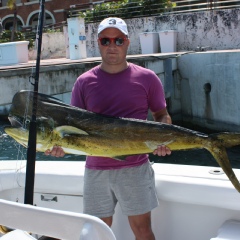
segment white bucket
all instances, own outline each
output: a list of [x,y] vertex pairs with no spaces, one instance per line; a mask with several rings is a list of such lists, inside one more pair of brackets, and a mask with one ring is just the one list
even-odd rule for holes
[[146,54],[157,53],[159,52],[159,34],[156,32],[144,32],[139,34],[141,47],[142,53],[142,54]]
[[177,42],[177,31],[173,30],[166,30],[164,31],[160,31],[159,34],[160,43],[161,53],[174,52],[178,51],[177,50],[176,48]]

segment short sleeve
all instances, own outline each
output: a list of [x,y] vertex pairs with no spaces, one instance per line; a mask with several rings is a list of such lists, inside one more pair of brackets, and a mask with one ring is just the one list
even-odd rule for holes
[[164,89],[161,81],[159,77],[154,73],[153,74],[151,79],[151,83],[150,83],[148,96],[149,108],[152,112],[156,112],[166,108],[166,102],[165,98]]
[[84,104],[83,88],[81,82],[81,78],[79,77],[76,81],[74,85],[72,90],[71,101],[71,105],[77,107],[84,109],[86,109],[85,102]]

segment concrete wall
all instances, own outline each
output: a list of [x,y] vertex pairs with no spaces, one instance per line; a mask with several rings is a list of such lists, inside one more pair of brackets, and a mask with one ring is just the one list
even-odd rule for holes
[[[174,29],[178,31],[177,46],[177,50],[194,50],[199,46],[203,47],[212,45],[212,49],[220,50],[223,49],[235,49],[239,47],[239,42],[240,28],[239,23],[240,13],[238,8],[230,10],[202,12],[190,14],[164,16],[152,18],[136,19],[127,20],[130,34],[131,44],[128,58],[130,62],[134,62],[151,69],[157,73],[163,82],[170,111],[174,116],[181,116],[185,120],[216,130],[236,130],[240,131],[240,111],[239,107],[240,99],[239,95],[240,87],[240,64],[240,51],[237,50],[201,52],[195,53],[190,52],[177,58],[177,65],[175,60],[167,61],[175,56],[155,55],[133,57],[131,54],[136,54],[141,52],[138,33],[146,31],[152,32],[169,29]],[[74,62],[70,64],[49,66],[42,66],[40,76],[41,80],[40,84],[39,91],[48,94],[57,95],[69,101],[69,95],[77,76],[99,63],[86,59],[86,62],[78,63]],[[29,77],[31,74],[31,69],[23,69],[1,71],[0,78],[1,89],[0,90],[0,103],[3,107],[2,113],[6,105],[10,104],[13,96],[17,91],[24,89],[31,89],[32,87],[29,83]],[[88,25],[87,38],[88,57],[93,56],[99,56],[96,44],[96,31],[98,23]],[[51,50],[50,43],[46,44],[50,47],[44,46],[47,41],[43,40],[43,50],[46,53],[45,58],[52,58],[47,53],[56,51]],[[58,37],[55,40],[55,46],[63,38]],[[64,45],[59,48],[61,51]],[[166,58],[163,60],[158,58]]]
[[[177,41],[177,51],[194,51],[199,47],[208,47],[213,50],[240,49],[240,43],[239,39],[240,33],[240,9],[226,9],[228,10],[214,11],[216,10],[202,12],[181,14],[160,16],[158,17],[139,18],[133,19],[126,19],[130,36],[131,43],[128,54],[140,54],[141,50],[139,37],[139,33],[144,32],[157,32],[165,30],[178,30]],[[94,24],[89,24],[87,34],[88,56],[99,56],[98,54],[96,42],[96,31],[98,23]]]
[[[51,95],[57,95],[61,99],[69,103],[69,92],[71,92],[74,83],[77,77],[82,73],[96,65],[98,63],[91,62],[87,64],[81,64],[75,63],[60,65],[41,66],[40,70],[39,81],[39,92]],[[29,78],[32,74],[32,70],[31,66],[24,68],[14,68],[10,70],[1,70],[0,79],[0,86],[1,84],[0,93],[0,115],[8,114],[8,111],[13,97],[15,93],[21,90],[33,90],[33,85],[29,82]],[[34,79],[30,80],[34,83]]]
[[[199,47],[207,47],[207,49],[217,50],[234,49],[238,49],[240,45],[239,37],[240,33],[240,9],[228,9],[226,10],[216,10],[201,12],[169,15],[154,17],[127,19],[126,21],[128,25],[131,43],[128,53],[130,55],[141,53],[141,49],[139,37],[139,33],[146,32],[158,32],[164,30],[178,30],[177,43],[177,51],[195,51]],[[43,46],[42,59],[49,58],[66,57],[66,47],[64,33],[49,33],[43,35]],[[100,56],[97,45],[97,28],[99,23],[95,23],[93,24],[87,24],[86,31],[87,57],[93,57]],[[30,59],[34,59],[34,55],[30,55]]]
[[[163,55],[159,54],[142,56],[128,56],[128,61],[132,62],[153,70],[159,76],[163,83],[167,100],[169,111],[175,120],[181,120],[219,131],[240,131],[240,97],[239,93],[240,89],[240,50],[229,50],[227,51],[214,51],[193,53],[189,52],[180,56],[176,55]],[[65,64],[46,66],[41,67],[39,87],[39,92],[54,95],[69,103],[71,89],[78,75],[86,71],[99,63],[99,57],[94,60],[86,59],[86,61],[72,62]],[[33,89],[33,87],[29,82],[29,78],[32,69],[22,68],[2,71],[1,69],[0,80],[1,87],[0,92],[0,110],[4,113],[11,102],[13,96],[17,91],[25,89]]]
[[178,58],[178,67],[181,85],[181,97],[182,113],[183,119],[209,128],[210,129],[214,129],[222,131],[228,130],[235,131],[240,131],[240,93],[239,95],[240,87],[240,50],[236,51],[206,52],[195,54],[187,54]]
[[[85,61],[81,62],[73,62],[62,64],[57,65],[41,66],[40,70],[39,83],[39,92],[50,95],[54,95],[65,102],[70,104],[70,97],[72,88],[74,83],[79,75],[85,72],[95,66],[99,64],[100,58],[96,58],[92,60],[88,59]],[[9,70],[1,70],[0,79],[0,115],[7,115],[13,97],[15,93],[21,90],[33,90],[33,87],[29,81],[29,76],[31,76],[31,68],[30,66],[27,68],[17,68]],[[177,63],[176,59],[172,59],[168,64],[168,73],[166,76],[165,70],[166,67],[163,60],[155,57],[149,56],[142,57],[138,58],[129,56],[128,61],[132,62],[152,70],[159,76],[163,83],[166,87],[166,95],[169,97],[173,91],[172,86],[167,83],[168,80],[173,81],[171,77],[169,79],[168,75],[172,76],[177,69]],[[180,105],[176,103],[174,105],[179,111]]]
[[[52,58],[53,59],[66,57],[66,44],[65,37],[63,32],[57,32],[53,33],[43,33],[42,40],[42,44],[41,59],[48,59]],[[35,60],[37,55],[37,51],[36,48],[33,48],[29,50],[29,59],[31,60]]]

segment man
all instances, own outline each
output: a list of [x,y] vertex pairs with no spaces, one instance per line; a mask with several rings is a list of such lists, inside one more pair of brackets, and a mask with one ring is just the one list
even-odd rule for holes
[[[143,119],[147,119],[148,109],[150,109],[155,121],[171,124],[171,118],[166,109],[166,105],[163,88],[161,82],[154,72],[131,63],[128,63],[126,59],[127,52],[130,42],[126,23],[121,18],[107,18],[101,22],[98,28],[98,44],[103,63],[96,67],[79,76],[73,87],[71,105],[110,116]],[[129,222],[133,232],[137,240],[154,240],[155,238],[151,228],[151,210],[158,205],[155,189],[154,173],[148,159],[148,155],[128,156],[125,161],[119,161],[109,158],[88,156],[86,160],[86,166],[84,178],[84,213],[90,214],[98,217],[111,226],[115,207],[118,201],[124,214],[128,216]],[[164,146],[160,146],[152,153],[162,156],[171,154],[171,150]],[[55,156],[63,156],[65,152],[59,147],[54,147],[51,151],[49,150],[45,153]]]

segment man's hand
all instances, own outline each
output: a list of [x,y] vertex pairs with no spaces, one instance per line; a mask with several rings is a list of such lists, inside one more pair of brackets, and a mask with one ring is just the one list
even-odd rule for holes
[[[65,153],[63,149],[59,146],[54,146],[51,151],[50,149],[49,149],[45,151],[45,155],[50,155],[56,157],[64,157]],[[169,155],[171,154],[171,150],[167,147],[164,145],[159,145],[153,152],[154,155],[163,156]]]
[[169,155],[171,154],[171,150],[167,147],[164,145],[159,145],[153,152],[154,155],[163,156]]
[[59,146],[54,146],[51,151],[50,149],[49,149],[45,151],[45,155],[50,155],[56,157],[63,157],[65,154],[64,150]]
[[[152,113],[154,120],[154,121],[168,124],[172,124],[172,120],[166,108],[160,110],[159,111],[153,112]],[[159,145],[153,152],[154,155],[163,156],[169,155],[171,154],[171,150],[167,147],[164,145]]]

